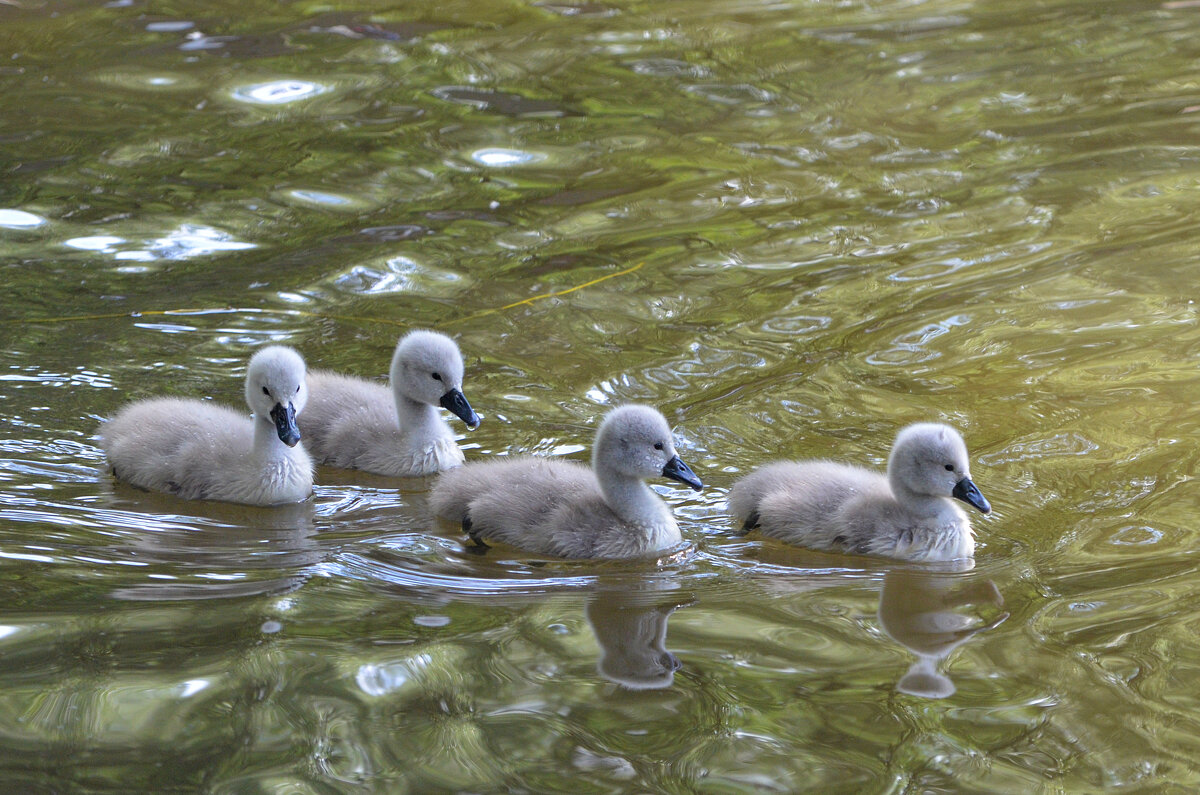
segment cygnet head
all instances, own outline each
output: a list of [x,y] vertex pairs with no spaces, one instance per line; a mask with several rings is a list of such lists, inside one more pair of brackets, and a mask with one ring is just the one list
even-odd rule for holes
[[641,405],[625,405],[611,411],[598,429],[593,453],[593,467],[598,471],[604,470],[642,479],[661,476],[680,481],[699,491],[703,488],[702,482],[678,456],[673,444],[671,429],[662,414],[650,407]]
[[307,402],[308,394],[305,377],[306,369],[305,362],[297,352],[289,347],[272,345],[261,349],[249,361],[245,390],[247,402],[255,418],[272,424],[280,440],[289,447],[295,446],[300,440],[300,434],[295,418]]
[[445,408],[457,416],[472,429],[478,426],[479,419],[462,392],[464,368],[460,351],[455,342],[445,335],[431,331],[417,330],[409,333],[398,342],[392,361],[390,375],[393,388],[409,400]]
[[921,496],[953,497],[969,504],[986,514],[991,510],[990,505],[970,478],[967,448],[960,434],[950,426],[934,423],[918,423],[906,427],[900,431],[893,445],[888,464],[888,475],[893,491],[910,493]]

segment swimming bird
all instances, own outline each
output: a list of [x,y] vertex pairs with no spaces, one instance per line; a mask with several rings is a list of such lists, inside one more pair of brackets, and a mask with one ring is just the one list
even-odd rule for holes
[[464,457],[448,424],[438,415],[438,405],[449,410],[473,429],[480,421],[462,392],[464,366],[459,348],[449,337],[435,332],[420,330],[408,333],[397,343],[390,369],[390,388],[361,378],[319,370],[308,373],[310,400],[299,426],[317,463],[393,476],[419,476],[462,465]]
[[294,421],[307,400],[304,361],[295,350],[282,346],[268,346],[255,353],[248,365],[244,395],[253,415],[251,419],[231,408],[197,400],[174,398],[146,399],[127,406],[100,428],[101,444],[117,478],[146,489],[171,493],[189,499],[206,499],[260,505],[288,503],[305,499],[312,491],[312,462],[300,441],[301,435]]
[[728,495],[729,510],[743,525],[744,533],[759,527],[764,535],[814,549],[884,556],[906,560],[943,561],[973,556],[975,543],[968,515],[952,500],[960,500],[987,514],[991,506],[971,479],[966,445],[957,431],[943,424],[917,423],[900,430],[893,445],[885,476],[865,469],[825,460],[775,462],[762,467],[734,484]]
[[703,484],[676,453],[669,425],[657,410],[643,405],[624,405],[609,412],[596,433],[591,468],[576,462],[531,458],[500,459],[474,463],[440,474],[430,497],[434,514],[459,523],[477,545],[486,546],[484,539],[494,539],[538,553],[568,558],[630,558],[658,553],[674,547],[683,540],[669,506],[643,482],[645,478],[661,476],[683,482],[699,492]]

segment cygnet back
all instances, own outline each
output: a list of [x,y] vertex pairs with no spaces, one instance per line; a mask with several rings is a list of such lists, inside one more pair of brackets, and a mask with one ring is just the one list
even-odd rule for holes
[[360,378],[319,370],[309,373],[310,404],[301,420],[301,428],[318,463],[394,476],[420,476],[461,465],[464,458],[453,433],[437,411],[438,407],[446,408],[474,429],[480,421],[462,392],[464,368],[460,350],[451,338],[436,332],[419,330],[408,333],[397,342],[390,369],[389,387]]
[[575,462],[535,458],[498,459],[475,463],[439,475],[430,499],[436,515],[460,523],[473,540],[494,539],[535,552],[570,558],[623,558],[652,554],[675,547],[682,539],[669,507],[642,480],[659,476],[680,480],[698,491],[703,485],[676,453],[668,424],[659,412],[647,406],[630,405],[611,410],[597,432],[591,469]]
[[246,374],[245,397],[253,416],[248,419],[240,412],[208,402],[173,398],[149,399],[130,404],[100,428],[101,442],[116,477],[143,488],[171,493],[189,499],[210,499],[258,505],[270,505],[304,500],[312,489],[312,465],[296,425],[296,415],[304,408],[307,397],[304,360],[293,349],[282,346],[267,346],[252,356]]
[[886,477],[862,468],[828,461],[777,462],[763,467],[734,484],[728,498],[730,510],[747,531],[757,527],[770,536],[809,548],[919,560],[951,560],[974,555],[974,536],[967,515],[953,500],[965,502],[987,514],[991,507],[971,479],[965,443],[955,430],[943,424],[919,423],[902,429],[893,445]]

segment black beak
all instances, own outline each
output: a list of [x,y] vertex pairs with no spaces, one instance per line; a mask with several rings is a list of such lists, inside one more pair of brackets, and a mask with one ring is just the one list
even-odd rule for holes
[[982,494],[974,483],[968,478],[964,477],[955,486],[952,492],[952,496],[973,506],[985,514],[990,513],[991,507],[988,501]]
[[289,447],[295,446],[300,440],[301,436],[295,420],[296,411],[290,401],[286,408],[280,403],[276,403],[269,413],[271,418],[274,422],[279,439]]
[[663,467],[662,474],[665,477],[682,482],[688,485],[696,491],[701,491],[703,487],[702,482],[682,460],[676,455]]
[[480,422],[478,415],[473,410],[462,392],[457,389],[450,389],[440,398],[440,405],[457,416],[472,430],[476,428]]

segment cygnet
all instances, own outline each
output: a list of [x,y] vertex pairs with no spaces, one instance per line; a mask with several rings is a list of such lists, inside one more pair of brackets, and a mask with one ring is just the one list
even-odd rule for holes
[[680,481],[699,491],[703,484],[676,453],[669,424],[657,410],[643,405],[627,405],[611,410],[596,432],[591,468],[575,462],[532,458],[501,459],[470,464],[440,475],[430,497],[435,514],[460,524],[476,544],[485,546],[483,539],[495,539],[533,552],[568,558],[629,558],[649,555],[671,549],[682,541],[670,508],[643,482],[645,478],[661,476]]
[[308,383],[311,399],[299,425],[313,456],[317,463],[393,476],[422,476],[461,465],[465,459],[449,426],[438,413],[438,405],[452,412],[473,429],[480,423],[462,391],[464,369],[461,354],[455,342],[441,333],[419,330],[401,337],[396,347],[390,368],[390,388],[364,379],[320,370],[309,372]]
[[734,484],[728,495],[729,510],[748,532],[759,527],[763,534],[809,548],[847,553],[870,554],[915,561],[946,561],[974,556],[975,540],[967,514],[952,500],[960,500],[987,514],[991,507],[970,477],[967,449],[959,433],[945,424],[917,423],[900,430],[893,445],[886,476],[858,467],[827,461],[784,461],[767,464]]
[[270,505],[302,501],[312,492],[312,463],[302,444],[295,418],[307,401],[304,360],[294,349],[281,346],[268,346],[250,358],[245,385],[246,400],[253,415],[250,419],[231,408],[191,399],[161,398],[138,401],[128,406],[100,427],[101,442],[116,477],[142,488],[170,493],[189,499],[205,499],[259,505]]

